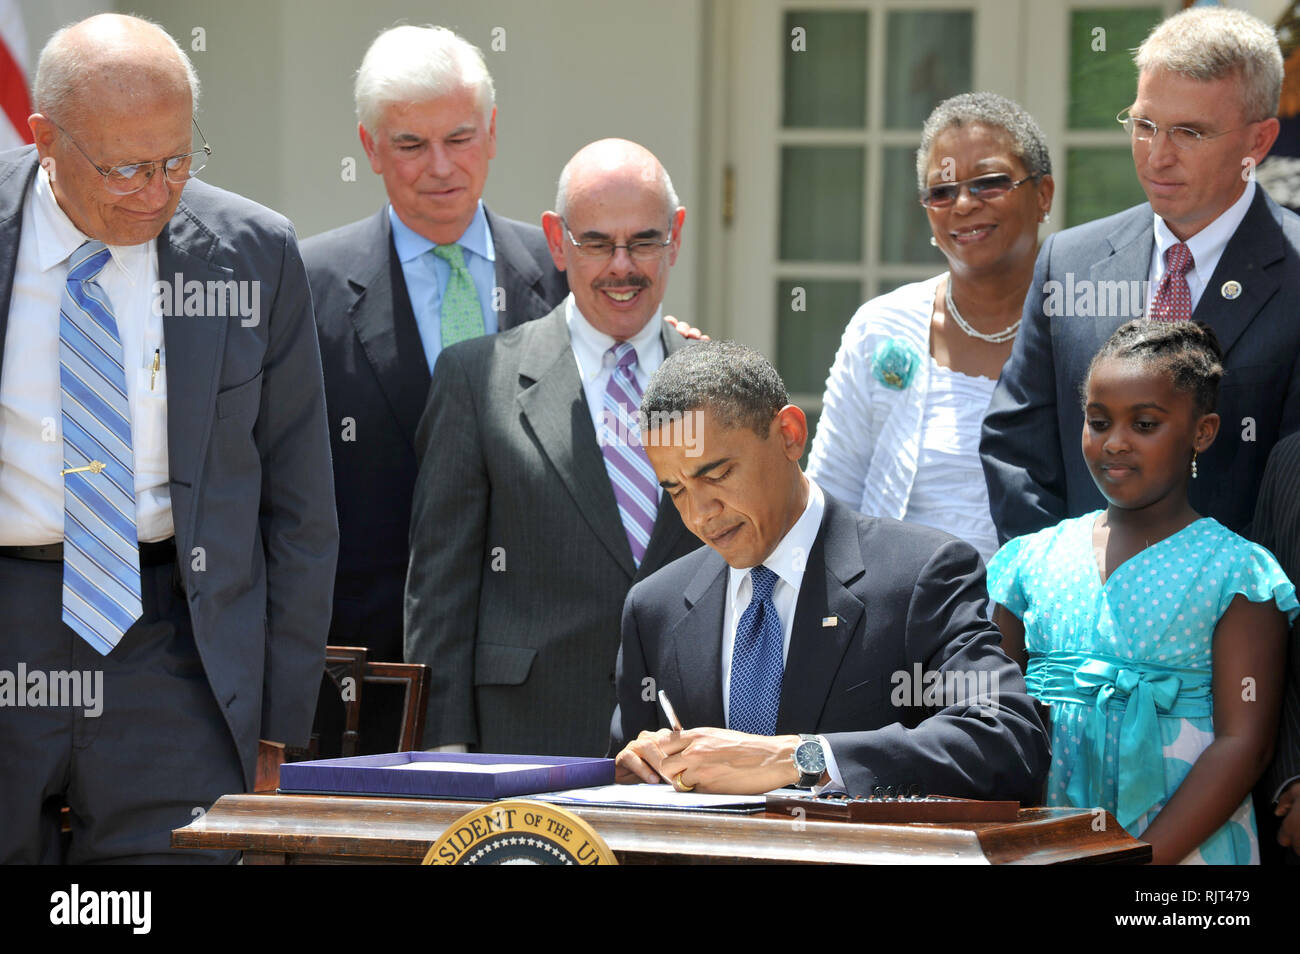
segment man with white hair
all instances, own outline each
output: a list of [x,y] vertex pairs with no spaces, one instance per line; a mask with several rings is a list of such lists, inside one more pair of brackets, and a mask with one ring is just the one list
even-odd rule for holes
[[[1049,236],[1040,250],[1016,345],[999,381],[984,422],[981,449],[993,517],[1002,542],[1105,506],[1080,450],[1084,420],[1079,391],[1091,359],[1115,329],[1140,313],[1163,320],[1199,319],[1213,328],[1224,351],[1225,372],[1218,410],[1224,426],[1214,447],[1187,464],[1193,476],[1189,496],[1196,511],[1238,532],[1247,532],[1267,459],[1278,438],[1300,429],[1300,257],[1300,217],[1278,206],[1254,181],[1253,171],[1276,140],[1283,62],[1273,29],[1247,13],[1222,7],[1192,7],[1160,23],[1137,50],[1138,81],[1135,101],[1117,117],[1131,137],[1135,170],[1149,201],[1119,214]],[[1147,282],[1147,295],[1131,294]]]
[[[382,177],[390,201],[378,214],[303,242],[303,254],[312,290],[324,369],[341,539],[330,642],[369,647],[372,660],[402,660],[402,594],[407,570],[410,505],[417,466],[413,443],[435,362],[443,346],[508,329],[549,312],[568,293],[565,278],[552,264],[541,229],[493,214],[480,199],[496,147],[494,84],[478,49],[448,29],[399,25],[382,33],[366,52],[355,83],[358,132],[373,171]],[[363,744],[389,741],[374,739],[362,728]]]
[[[273,211],[192,178],[211,152],[192,118],[199,85],[186,56],[163,30],[135,17],[103,14],[58,31],[45,46],[37,68],[31,128],[36,146],[0,154],[0,702],[0,863],[231,862],[235,853],[172,850],[169,837],[222,795],[252,788],[259,738],[298,746],[306,742],[322,666],[337,543],[323,392],[309,290],[291,224]],[[71,835],[64,851],[58,810],[66,802]]]

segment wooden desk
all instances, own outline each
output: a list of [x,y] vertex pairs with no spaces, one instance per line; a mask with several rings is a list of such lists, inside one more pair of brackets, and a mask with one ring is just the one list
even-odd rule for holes
[[[1076,809],[1022,809],[1017,823],[870,825],[825,821],[802,821],[772,814],[729,815],[620,809],[566,805],[595,827],[622,863],[811,863],[884,864],[929,863],[975,864],[1142,863],[1150,861],[1151,847],[1132,838],[1107,814],[1104,831],[1093,831],[1094,813]],[[172,834],[174,847],[242,850],[247,864],[419,863],[450,822],[483,803],[346,796],[248,794],[224,796],[204,815]]]

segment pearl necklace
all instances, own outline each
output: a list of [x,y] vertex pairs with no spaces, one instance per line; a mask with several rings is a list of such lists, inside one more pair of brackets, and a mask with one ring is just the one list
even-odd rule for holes
[[955,321],[964,333],[973,338],[996,344],[1000,344],[1014,339],[1022,320],[1018,319],[1011,325],[999,331],[989,334],[981,332],[972,327],[962,316],[956,307],[952,295],[952,278],[949,274],[945,291],[945,303],[947,312]]

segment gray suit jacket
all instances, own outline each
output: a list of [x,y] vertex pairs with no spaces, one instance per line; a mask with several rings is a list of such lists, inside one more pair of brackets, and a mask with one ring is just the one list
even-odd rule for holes
[[[401,661],[403,592],[407,570],[411,503],[418,463],[415,453],[415,433],[428,396],[430,375],[402,270],[393,245],[387,205],[375,215],[304,241],[301,249],[312,289],[328,407],[340,544],[330,635],[331,644],[367,646],[372,659]],[[553,266],[541,228],[497,216],[485,209],[495,248],[497,284],[504,294],[505,309],[498,314],[500,332],[549,313],[568,293],[566,277]]]
[[[987,595],[982,561],[970,546],[942,532],[914,524],[856,514],[828,495],[821,526],[809,556],[796,606],[775,734],[812,733],[826,735],[849,792],[869,796],[875,786],[920,787],[925,793],[1037,803],[1048,765],[1047,739],[1018,668],[1000,649],[1000,636],[983,611]],[[611,755],[642,731],[668,727],[653,695],[643,691],[647,681],[668,694],[684,727],[723,726],[721,650],[728,572],[722,556],[704,547],[637,584],[627,595],[617,679],[619,707],[611,723]],[[969,678],[998,702],[986,712],[974,700],[925,707],[921,685],[907,693],[899,673],[911,680],[916,673],[939,673],[969,688]],[[827,628],[822,620],[833,617],[838,624]]]
[[[699,545],[665,495],[640,569],[634,565],[578,374],[562,305],[543,318],[492,337],[463,342],[440,353],[417,442],[420,470],[413,501],[410,568],[406,591],[406,656],[433,667],[425,744],[469,743],[481,751],[596,756],[603,754],[614,700],[614,673],[623,600],[633,582]],[[684,346],[684,339],[665,322],[661,333],[667,355]]]
[[[235,741],[251,788],[259,738],[304,745],[309,735],[323,661],[338,540],[319,358],[313,327],[311,299],[292,226],[284,217],[241,197],[196,180],[187,184],[176,213],[157,239],[160,281],[252,281],[260,284],[261,315],[246,328],[240,317],[163,316],[168,372],[169,487],[178,558],[198,650],[210,685]],[[7,345],[5,334],[26,195],[37,166],[34,147],[0,154],[0,347]]]
[[[1132,283],[1146,282],[1154,241],[1152,208],[1147,204],[1050,236],[1040,250],[1017,341],[998,384],[983,425],[981,452],[993,517],[1002,542],[1105,506],[1080,451],[1083,419],[1080,392],[1091,359],[1117,327],[1144,310],[1128,293]],[[1260,187],[1241,225],[1229,242],[1192,316],[1214,328],[1226,356],[1218,410],[1223,420],[1217,441],[1198,461],[1199,477],[1189,487],[1192,507],[1237,532],[1244,532],[1251,520],[1255,497],[1270,451],[1280,437],[1300,429],[1300,237],[1300,217],[1276,205]],[[1230,278],[1241,284],[1241,295],[1229,301],[1220,290]],[[1091,313],[1081,295],[1089,288],[1093,297]],[[1110,314],[1096,315],[1103,299]]]

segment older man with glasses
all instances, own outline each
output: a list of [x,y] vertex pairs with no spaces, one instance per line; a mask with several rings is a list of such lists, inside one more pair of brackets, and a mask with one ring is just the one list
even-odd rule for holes
[[631,584],[696,547],[671,503],[665,503],[641,443],[635,417],[643,388],[664,357],[687,344],[661,316],[661,303],[681,242],[685,213],[660,162],[643,147],[623,140],[601,140],[578,151],[561,174],[555,209],[542,217],[551,259],[567,276],[571,294],[548,315],[509,331],[447,347],[439,357],[416,444],[420,467],[413,500],[410,570],[406,590],[406,656],[433,667],[425,742],[499,753],[601,755],[606,746],[623,601]]
[[1253,171],[1278,136],[1277,112],[1284,66],[1273,29],[1243,11],[1196,6],[1159,24],[1137,51],[1137,99],[1117,117],[1131,137],[1135,170],[1148,202],[1114,216],[1063,231],[1043,243],[1024,309],[1022,327],[983,424],[981,454],[994,521],[1002,542],[1103,506],[1079,447],[1084,420],[1078,391],[1092,356],[1119,325],[1139,314],[1170,321],[1194,318],[1213,327],[1225,351],[1225,374],[1219,409],[1224,425],[1219,442],[1198,460],[1190,498],[1197,512],[1242,533],[1248,528],[1269,451],[1280,437],[1300,428],[1300,218],[1275,204],[1254,182]]
[[[0,155],[0,616],[0,863],[233,861],[234,852],[174,852],[169,837],[224,794],[252,787],[259,739],[305,744],[322,667],[337,544],[323,390],[307,280],[289,221],[250,201],[192,179],[212,153],[193,119],[199,84],[185,53],[158,27],[136,18],[108,14],[59,30],[39,55],[30,125],[36,145]],[[60,836],[60,807],[67,804],[70,838]]]

